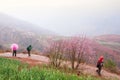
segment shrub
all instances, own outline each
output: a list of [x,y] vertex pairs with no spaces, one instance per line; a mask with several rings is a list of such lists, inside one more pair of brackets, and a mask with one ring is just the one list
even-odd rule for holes
[[112,72],[116,72],[117,70],[116,66],[117,68],[117,66],[115,62],[113,60],[109,59],[107,60],[106,61],[104,65],[105,67],[106,68]]

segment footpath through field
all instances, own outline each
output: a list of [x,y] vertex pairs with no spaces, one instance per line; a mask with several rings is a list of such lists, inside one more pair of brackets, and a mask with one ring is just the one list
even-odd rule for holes
[[[14,57],[13,58],[12,53],[9,52],[7,53],[0,53],[1,58],[2,57],[9,58],[17,60],[30,64],[30,66],[33,66],[43,64],[49,64],[49,60],[50,62],[49,58],[41,55],[30,54],[32,55],[29,57],[28,58],[28,54],[26,54],[20,53],[16,55],[18,56]],[[80,67],[80,71],[81,69],[82,73],[94,76],[98,76],[96,72],[96,67],[87,65],[85,64],[81,64]],[[113,73],[107,72],[109,71],[102,70],[102,76],[100,77],[108,78],[106,79],[113,78],[111,80],[113,79],[114,80],[120,80],[120,75],[118,75]],[[118,79],[114,79],[115,78],[116,78]],[[69,63],[68,65],[70,65]]]
[[17,57],[13,57],[12,55],[13,54],[9,52],[7,53],[0,53],[0,56],[3,57],[10,58],[24,62],[30,64],[32,66],[39,64],[48,64],[49,62],[49,58],[44,56],[32,54],[31,55],[29,58],[28,54],[26,54],[20,53],[15,56]]

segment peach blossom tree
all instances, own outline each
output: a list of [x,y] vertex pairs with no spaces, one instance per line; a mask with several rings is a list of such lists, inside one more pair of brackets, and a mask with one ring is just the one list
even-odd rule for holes
[[55,67],[59,67],[64,59],[66,58],[69,62],[70,60],[72,70],[73,69],[77,69],[79,67],[80,63],[84,61],[86,59],[84,58],[89,58],[90,53],[92,53],[92,48],[90,46],[90,40],[88,39],[84,36],[76,36],[78,37],[73,37],[67,38],[63,40],[64,39],[60,40],[53,41],[55,40],[53,40],[50,45],[48,49],[47,48],[51,62],[51,64],[55,66]]

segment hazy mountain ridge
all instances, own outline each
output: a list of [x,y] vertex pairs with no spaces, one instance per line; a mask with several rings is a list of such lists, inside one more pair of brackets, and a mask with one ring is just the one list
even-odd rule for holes
[[110,34],[108,35],[103,35],[95,37],[95,39],[103,41],[116,42],[120,43],[120,35],[114,34]]
[[18,30],[22,30],[28,32],[33,32],[37,34],[44,35],[55,35],[55,33],[46,29],[41,28],[41,27],[28,22],[20,20],[5,14],[0,13],[0,26],[5,27],[10,27],[14,29],[14,28]]
[[[1,45],[3,45],[8,48],[9,48],[12,43],[16,43],[19,44],[21,50],[21,48],[24,48],[26,47],[30,44],[35,46],[33,47],[39,47],[37,49],[41,46],[43,45],[37,46],[39,45],[35,45],[37,40],[38,39],[40,38],[35,35],[34,34],[34,33],[25,32],[20,30],[20,31],[16,29],[13,29],[9,27],[5,27],[3,28],[2,29],[0,32],[1,39],[0,40]],[[1,30],[1,26],[0,28]]]
[[0,34],[0,44],[1,46],[9,48],[12,43],[16,43],[19,44],[21,50],[22,49],[26,49],[27,46],[31,44],[32,46],[33,44],[33,49],[40,50],[42,50],[43,46],[47,44],[47,38],[50,36],[55,36],[56,34],[50,31],[46,30],[34,25],[27,22],[22,21],[8,16],[9,15],[0,14],[0,31],[1,29]]
[[114,50],[118,50],[116,51],[120,52],[120,35],[114,35],[116,34],[112,35],[114,34],[110,35],[103,35],[95,37],[96,40],[101,44],[110,48]]

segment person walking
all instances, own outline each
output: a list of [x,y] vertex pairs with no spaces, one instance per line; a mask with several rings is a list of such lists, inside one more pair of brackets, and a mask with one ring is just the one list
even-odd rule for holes
[[32,56],[30,54],[30,52],[32,48],[32,46],[30,44],[27,48],[28,54],[28,56]]
[[11,45],[12,52],[14,53],[11,55],[16,57],[17,52],[18,48],[18,44],[15,44],[15,43]]
[[99,68],[95,71],[98,72],[99,75],[101,75],[101,71],[103,66],[103,59],[104,59],[102,55],[98,60],[97,62],[97,66],[95,67]]

